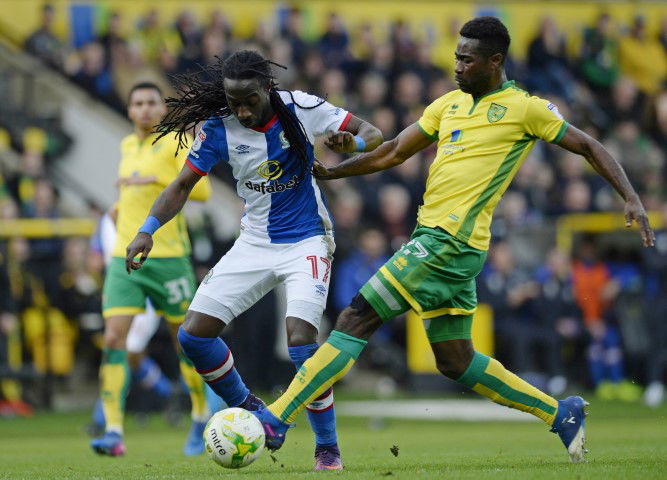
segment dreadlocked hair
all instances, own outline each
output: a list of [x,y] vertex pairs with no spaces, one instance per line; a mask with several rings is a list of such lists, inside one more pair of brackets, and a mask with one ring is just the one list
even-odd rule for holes
[[[198,71],[173,76],[177,95],[166,99],[168,113],[156,128],[158,135],[156,141],[172,132],[176,133],[178,141],[177,150],[187,147],[187,132],[194,132],[196,125],[211,118],[223,118],[233,115],[226,98],[223,79],[227,78],[236,80],[258,78],[266,85],[269,91],[270,104],[277,115],[291,149],[298,157],[302,165],[301,180],[309,170],[309,142],[303,125],[296,115],[281,99],[277,83],[271,71],[272,65],[285,69],[287,68],[264,58],[257,52],[250,50],[241,50],[231,55],[224,61],[218,56],[216,63],[208,66],[201,66]],[[304,106],[297,104],[291,92],[287,91],[297,107],[303,109],[312,109],[322,105],[323,100],[312,106]]]

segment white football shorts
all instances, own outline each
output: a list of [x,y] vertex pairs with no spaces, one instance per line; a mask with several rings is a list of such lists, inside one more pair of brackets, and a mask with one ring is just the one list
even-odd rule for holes
[[227,324],[249,308],[280,283],[285,287],[287,308],[285,316],[300,318],[319,329],[321,319],[328,295],[333,254],[335,246],[331,236],[316,236],[291,244],[276,244],[258,243],[253,236],[242,232],[232,247],[209,272],[200,285],[190,306],[190,310],[200,312],[218,318]]
[[158,329],[160,324],[160,317],[156,312],[150,301],[147,298],[145,312],[135,315],[132,321],[126,340],[126,348],[129,353],[142,353],[145,349],[151,339]]

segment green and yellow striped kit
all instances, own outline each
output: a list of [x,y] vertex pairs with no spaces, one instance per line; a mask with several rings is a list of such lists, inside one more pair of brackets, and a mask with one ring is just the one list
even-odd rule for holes
[[557,144],[564,135],[567,125],[555,106],[546,100],[531,96],[510,81],[502,84],[501,88],[476,99],[460,90],[450,92],[439,98],[426,108],[418,123],[424,134],[437,141],[437,153],[429,171],[423,205],[419,210],[418,221],[422,225],[442,228],[470,246],[482,250],[488,250],[490,238],[490,227],[493,210],[538,138]]
[[500,362],[483,354],[476,352],[471,363],[465,372],[457,381],[467,386],[476,392],[490,399],[496,403],[512,408],[527,412],[545,421],[548,425],[552,425],[558,408],[557,400],[542,392],[506,369]]
[[[431,228],[419,226],[412,235],[410,241],[394,254],[391,258],[361,289],[361,293],[385,322],[400,314],[412,309],[424,319],[458,316],[470,317],[475,311],[477,304],[475,278],[483,267],[488,252],[470,247],[439,227]],[[463,331],[463,336],[448,339],[470,338],[470,324],[467,333]]]
[[272,414],[287,424],[293,422],[296,416],[303,408],[326,390],[349,371],[365,346],[368,342],[334,330],[326,342],[317,351],[314,356],[308,359],[299,370],[285,393],[281,397],[268,407]]
[[103,353],[102,363],[100,368],[101,390],[101,398],[106,424],[107,431],[113,431],[122,434],[123,430],[123,419],[125,407],[125,403],[130,383],[130,374],[126,351],[107,348]]

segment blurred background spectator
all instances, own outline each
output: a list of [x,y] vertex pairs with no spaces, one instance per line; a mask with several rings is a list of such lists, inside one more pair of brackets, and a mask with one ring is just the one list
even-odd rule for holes
[[[622,211],[622,199],[579,157],[542,142],[531,153],[498,208],[492,230],[494,237],[487,266],[478,279],[479,301],[492,305],[498,357],[513,369],[556,395],[572,384],[596,388],[601,397],[635,401],[640,392],[627,378],[646,385],[645,401],[655,406],[663,401],[667,367],[664,292],[667,288],[667,232],[660,228],[655,250],[641,250],[634,237],[617,233],[614,227],[599,228],[600,234],[574,238],[572,251],[562,250],[561,234],[569,216]],[[199,69],[240,48],[255,48],[287,69],[274,69],[281,88],[313,92],[379,126],[387,140],[418,119],[425,106],[453,88],[454,51],[463,17],[434,15],[423,23],[382,15],[354,18],[333,6],[316,17],[308,4],[262,7],[245,19],[225,4],[212,11],[210,2],[196,2],[178,11],[157,4],[140,11],[111,0],[108,9],[93,10],[85,29],[74,14],[48,4],[33,8],[35,30],[17,36],[24,51],[62,74],[64,80],[88,93],[93,108],[123,112],[128,90],[138,80],[154,81],[172,95],[170,75]],[[602,9],[571,26],[549,11],[545,2],[539,15],[526,19],[510,7],[513,42],[506,68],[518,85],[555,103],[566,118],[601,141],[622,164],[649,209],[663,212],[661,225],[667,225],[666,158],[667,138],[667,15],[659,22],[631,7],[622,16]],[[13,238],[1,242],[0,284],[8,277],[12,303],[0,303],[0,337],[22,333],[27,350],[20,355],[36,369],[67,379],[81,356],[94,364],[96,354],[87,347],[97,342],[102,263],[80,237]],[[333,318],[380,265],[411,236],[436,144],[388,172],[323,183],[335,223],[337,244],[328,317]],[[74,215],[68,200],[80,190],[54,173],[71,135],[76,146],[78,131],[63,132],[64,114],[51,114],[47,120],[29,115],[33,107],[0,115],[0,218],[57,219]],[[403,322],[382,329],[365,365],[406,383]],[[200,279],[234,240],[210,217],[190,226]],[[250,352],[238,362],[247,377],[267,388],[273,388],[268,372],[254,369]],[[263,329],[274,325],[280,302],[268,297],[261,308]],[[232,328],[228,335],[247,353],[260,347]],[[86,208],[74,212],[97,220],[102,210],[92,199],[85,199]],[[333,165],[343,158],[316,144],[319,160]],[[223,164],[213,170],[218,180],[234,187]],[[0,81],[0,98],[9,104],[17,97]],[[272,331],[261,348],[267,350],[276,335]],[[593,225],[605,220],[588,216]],[[3,25],[0,37],[10,37]],[[237,211],[226,214],[235,222]]]
[[25,43],[25,47],[26,51],[34,55],[41,60],[47,65],[55,69],[59,70],[63,69],[65,60],[65,48],[58,37],[54,33],[53,29],[55,12],[53,6],[49,4],[45,4],[41,11],[41,22],[40,27],[29,36]]

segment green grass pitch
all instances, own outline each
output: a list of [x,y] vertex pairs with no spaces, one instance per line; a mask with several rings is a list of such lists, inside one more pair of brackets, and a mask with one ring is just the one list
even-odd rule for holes
[[[188,425],[177,429],[166,425],[159,416],[154,417],[148,426],[140,428],[129,419],[126,435],[128,454],[122,458],[97,457],[89,450],[87,437],[83,432],[88,414],[39,414],[29,419],[0,420],[0,479],[199,479],[310,479],[337,476],[347,479],[389,478],[414,480],[443,478],[490,479],[651,479],[667,478],[667,406],[654,410],[640,406],[603,403],[592,401],[587,431],[587,445],[590,450],[589,463],[582,465],[571,465],[557,437],[547,431],[546,425],[536,422],[475,422],[387,420],[381,428],[370,429],[368,419],[339,418],[339,435],[346,468],[344,472],[312,472],[312,437],[305,418],[300,416],[297,428],[290,431],[286,444],[275,456],[275,463],[266,452],[257,462],[246,468],[235,471],[222,469],[204,457],[186,458],[180,453]],[[399,454],[395,457],[390,450],[396,444]]]

